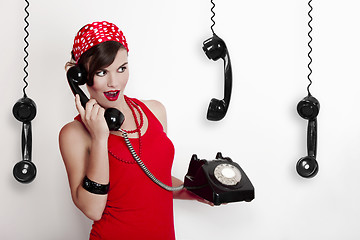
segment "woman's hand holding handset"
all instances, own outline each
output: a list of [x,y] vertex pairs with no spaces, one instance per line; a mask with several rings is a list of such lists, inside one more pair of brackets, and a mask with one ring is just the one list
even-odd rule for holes
[[75,97],[75,101],[76,107],[80,115],[83,122],[88,130],[90,134],[92,139],[103,140],[107,140],[109,135],[109,129],[107,125],[106,121],[104,117],[105,109],[98,104],[95,99],[90,99],[87,103],[85,108],[81,105],[80,98],[78,94]]
[[90,99],[84,108],[81,104],[79,95],[75,95],[75,104],[80,116],[90,135],[91,141],[89,146],[89,151],[80,166],[74,166],[81,170],[74,173],[78,179],[77,182],[78,185],[73,185],[76,189],[73,195],[74,201],[77,206],[86,216],[95,221],[100,219],[105,208],[107,199],[107,195],[100,194],[94,194],[85,189],[83,185],[83,180],[85,176],[93,182],[104,185],[109,184],[109,167],[107,147],[107,142],[109,134],[109,130],[104,115],[105,109],[100,106],[94,99]]

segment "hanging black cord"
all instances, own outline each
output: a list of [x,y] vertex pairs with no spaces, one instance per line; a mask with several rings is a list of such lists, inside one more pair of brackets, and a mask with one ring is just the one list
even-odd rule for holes
[[23,89],[24,98],[25,97],[27,97],[25,90],[27,87],[28,85],[28,81],[27,83],[26,79],[28,76],[28,72],[26,70],[28,66],[27,58],[29,54],[28,55],[27,49],[29,45],[27,39],[29,35],[29,31],[28,33],[27,29],[29,25],[29,21],[28,23],[27,19],[29,16],[29,12],[27,10],[28,6],[29,8],[29,4],[28,0],[25,0],[25,1],[27,4],[25,8],[26,16],[24,19],[24,20],[26,24],[24,30],[26,34],[24,41],[26,45],[24,48],[25,56],[24,58],[25,66],[23,70],[24,70],[25,75],[23,79],[25,85]]
[[211,20],[213,23],[211,26],[211,30],[213,34],[214,36],[215,34],[213,28],[215,25],[214,16],[215,18],[215,12],[213,10],[215,7],[215,2],[214,4],[213,0],[211,0],[212,5],[213,5],[211,9],[211,11],[213,14],[211,18]]
[[312,57],[310,55],[312,52],[312,48],[310,44],[311,44],[312,40],[311,33],[313,29],[311,25],[311,23],[313,19],[311,15],[313,8],[311,4],[312,0],[309,0],[308,4],[310,8],[309,12],[308,13],[308,17],[309,15],[310,19],[308,23],[308,25],[310,29],[308,33],[308,35],[310,39],[308,43],[309,50],[308,54],[309,60],[310,60],[308,64],[308,68],[310,72],[307,77],[310,83],[309,84],[307,88],[308,94],[308,95],[312,95],[310,93],[310,86],[312,85],[312,81],[310,77],[312,73],[312,70],[310,66],[312,62]]

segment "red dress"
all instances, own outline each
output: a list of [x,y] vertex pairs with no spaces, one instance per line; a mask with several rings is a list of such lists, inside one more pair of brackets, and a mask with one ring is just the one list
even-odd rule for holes
[[[125,144],[123,137],[111,134],[109,135],[108,142],[110,173],[110,188],[108,194],[107,203],[101,219],[93,223],[90,235],[90,240],[115,240],[119,239],[132,240],[175,240],[173,214],[173,196],[172,192],[167,191],[158,186],[148,177],[144,173],[133,158]],[[142,109],[148,120],[148,127],[145,133],[142,133],[141,144],[140,157],[149,170],[161,181],[168,185],[172,186],[171,171],[174,155],[174,146],[163,130],[162,125],[149,109],[143,103],[136,99],[131,99]],[[138,138],[130,139],[132,145],[139,156],[139,142]],[[81,121],[80,115],[74,119]]]

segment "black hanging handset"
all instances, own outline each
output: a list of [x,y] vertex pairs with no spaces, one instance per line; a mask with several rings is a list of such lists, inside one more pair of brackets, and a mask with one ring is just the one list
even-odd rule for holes
[[245,173],[238,164],[234,162],[228,157],[223,157],[219,151],[216,156],[216,160],[208,161],[203,159],[201,160],[194,154],[191,159],[188,171],[184,179],[184,187],[199,196],[217,205],[224,203],[243,201],[251,202],[254,198],[254,187]]
[[309,0],[308,4],[310,8],[308,15],[310,18],[308,24],[310,29],[308,33],[310,40],[308,43],[309,51],[308,53],[309,61],[308,65],[309,73],[307,77],[309,81],[309,84],[307,88],[308,95],[300,101],[297,105],[297,111],[300,116],[308,121],[307,134],[307,147],[308,155],[298,160],[296,165],[296,169],[299,175],[305,178],[309,178],[313,177],[318,173],[319,169],[318,163],[316,159],[317,143],[317,117],[319,113],[320,107],[320,103],[316,98],[312,96],[309,89],[312,84],[311,76],[312,70],[310,66],[312,62],[312,58],[311,55],[312,49],[311,45],[312,39],[311,35],[312,29],[311,23],[313,18],[312,19],[311,13],[313,9],[311,5],[311,0]]
[[226,114],[230,102],[232,87],[232,72],[231,63],[228,51],[225,42],[219,37],[214,33],[212,37],[203,42],[203,49],[207,57],[212,60],[216,61],[221,58],[223,59],[224,63],[224,98],[221,100],[214,98],[210,102],[207,114],[207,119],[213,121],[218,121],[224,118]]
[[19,99],[13,107],[13,114],[16,119],[22,123],[22,136],[21,140],[22,150],[22,161],[20,161],[14,166],[13,170],[13,174],[16,180],[22,183],[30,183],[35,179],[37,171],[35,164],[31,161],[32,145],[32,140],[31,121],[35,118],[36,114],[36,105],[34,101],[29,98],[25,94],[23,98]]
[[[79,94],[80,98],[80,102],[84,108],[86,104],[89,100],[85,93],[80,89],[79,85],[84,85],[87,81],[87,73],[85,68],[81,65],[76,65],[68,69],[67,74],[67,79],[70,87],[74,95]],[[109,130],[114,131],[119,130],[122,124],[125,119],[124,116],[118,109],[114,108],[106,108],[104,116],[106,121],[109,128]]]
[[13,174],[16,180],[22,183],[30,183],[35,179],[37,171],[35,164],[31,161],[32,145],[32,140],[31,121],[35,118],[37,110],[35,102],[31,99],[27,97],[25,89],[26,89],[29,83],[25,80],[28,76],[27,68],[28,66],[27,58],[29,54],[28,55],[27,49],[29,45],[27,40],[29,33],[27,30],[29,23],[27,19],[29,16],[29,12],[26,10],[29,6],[29,2],[26,0],[27,4],[25,8],[26,16],[24,19],[26,25],[24,29],[26,34],[24,41],[26,45],[24,49],[25,54],[24,60],[25,64],[24,71],[25,75],[23,80],[26,85],[23,89],[24,94],[22,98],[17,101],[13,107],[12,111],[14,116],[18,121],[22,122],[22,135],[21,139],[22,151],[22,161],[20,161],[14,166],[13,170]]
[[305,178],[310,178],[315,176],[318,172],[319,168],[318,163],[316,159],[317,143],[317,118],[320,108],[320,104],[318,100],[310,94],[300,101],[297,106],[297,110],[299,115],[303,118],[308,120],[307,137],[307,146],[308,156],[302,157],[304,158],[299,159],[296,165],[296,169],[299,175]]

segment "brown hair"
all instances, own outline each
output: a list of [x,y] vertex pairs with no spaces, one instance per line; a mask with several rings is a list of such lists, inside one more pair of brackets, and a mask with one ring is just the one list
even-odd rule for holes
[[[114,60],[119,49],[122,48],[126,49],[121,43],[114,41],[107,41],[96,45],[85,52],[81,56],[77,64],[84,66],[87,71],[87,85],[92,86],[93,84],[93,78],[96,72],[101,69],[107,67],[112,64]],[[73,54],[72,52],[72,61],[66,63],[66,68],[76,65]]]

